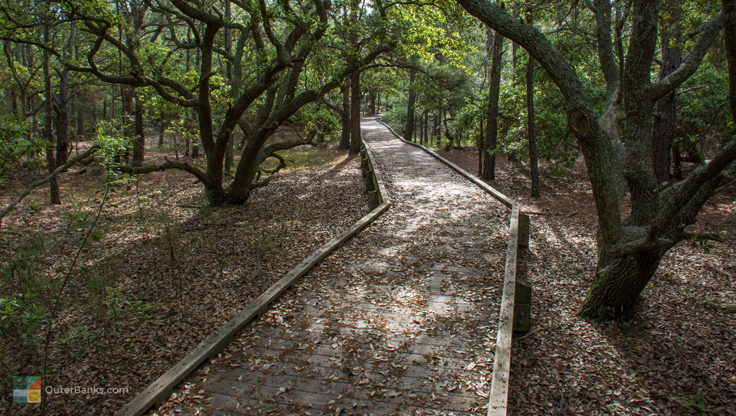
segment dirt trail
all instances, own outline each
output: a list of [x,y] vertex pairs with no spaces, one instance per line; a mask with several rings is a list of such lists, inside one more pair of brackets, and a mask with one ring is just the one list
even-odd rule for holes
[[369,118],[362,123],[365,142],[374,152],[393,204],[383,216],[308,274],[267,313],[241,333],[217,361],[186,384],[158,413],[255,414],[484,414],[491,372],[506,241],[507,213],[505,207],[423,151],[398,140],[381,124]]

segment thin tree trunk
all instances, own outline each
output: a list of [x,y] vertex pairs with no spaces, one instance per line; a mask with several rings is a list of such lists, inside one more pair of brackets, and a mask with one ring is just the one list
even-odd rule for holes
[[141,166],[143,163],[145,155],[145,138],[143,122],[144,113],[142,101],[136,91],[133,89],[134,99],[134,130],[133,153],[132,162],[133,166]]
[[[189,137],[186,140],[186,152],[185,156],[191,156],[192,159],[198,159],[200,151],[199,140],[198,138],[193,141],[195,142],[191,144],[191,155],[189,150],[190,144]],[[200,126],[196,125],[199,123],[198,115],[196,109],[192,109],[191,118],[189,119],[191,127],[190,131],[200,131]],[[200,65],[200,52],[198,48],[195,56],[195,61],[194,65],[197,69]],[[187,72],[189,68],[189,58],[190,56],[188,52],[186,56],[187,58],[186,60]]]
[[726,54],[728,64],[729,76],[729,100],[732,118],[732,122],[736,123],[736,0],[722,0],[724,34]]
[[164,137],[166,129],[166,125],[165,116],[162,108],[159,111],[159,124],[160,128],[158,142],[158,147],[162,147],[164,144]]
[[[53,111],[51,77],[49,65],[49,52],[44,49],[42,66],[43,66],[45,105],[44,106],[44,135],[46,139],[46,155],[47,167],[49,174],[53,173],[56,167],[54,155],[53,118]],[[49,181],[50,187],[50,204],[61,204],[58,182],[55,176]],[[42,29],[44,42],[49,42],[49,29],[47,24],[43,24]]]
[[341,128],[341,140],[338,148],[342,150],[346,150],[350,149],[350,140],[352,127],[350,123],[350,115],[351,110],[350,103],[350,88],[349,79],[347,79],[341,84],[340,88],[342,99]]
[[361,101],[360,78],[360,72],[357,71],[350,75],[351,85],[351,149],[350,153],[358,153],[360,149],[361,139],[361,129],[360,125],[361,119]]
[[441,142],[443,135],[442,123],[444,110],[441,106],[437,116],[437,134],[436,147],[440,147],[441,146]]
[[[670,180],[670,157],[674,134],[677,106],[677,91],[673,91],[658,101],[655,111],[656,114],[654,132],[652,136],[652,145],[653,165],[658,183],[662,184]],[[665,26],[661,32],[662,65],[660,72],[660,79],[665,78],[682,64],[682,56],[680,48],[681,38],[680,20],[681,16],[681,7],[678,1],[670,1],[669,4],[674,8],[669,19],[670,24]]]
[[[86,134],[85,133],[84,121],[85,119],[84,115],[85,107],[84,103],[85,101],[85,93],[84,95],[81,89],[77,92],[75,102],[76,124],[76,132],[77,140],[84,138]],[[74,51],[75,59],[79,60],[80,58],[79,48],[78,45],[74,45]],[[92,121],[94,118],[94,103],[90,108],[92,114],[91,117]]]
[[111,84],[111,95],[109,112],[110,114],[110,118],[108,119],[115,119],[116,117],[115,105],[116,91],[116,86],[115,84]]
[[[85,111],[83,103],[83,98],[80,93],[76,101],[76,135],[80,138],[85,138],[85,129],[84,124],[85,126],[84,111]],[[94,118],[94,106],[92,106],[91,109],[92,114],[91,117]]]
[[478,164],[477,171],[479,175],[483,170],[484,153],[482,150],[484,147],[484,127],[485,121],[482,116],[479,121],[479,134],[477,138],[478,160]]
[[[135,91],[135,87],[124,86],[122,89],[122,99],[124,120],[123,120],[125,135],[131,140],[134,147],[137,140],[135,136],[135,106],[134,101]],[[123,155],[127,161],[130,155],[129,149],[126,149],[124,155]]]
[[[227,144],[224,166],[224,170],[226,174],[230,174],[233,165],[234,157],[234,139],[232,133]],[[232,32],[229,27],[225,27],[224,31],[225,37],[225,48],[228,55],[232,55]],[[232,61],[228,58],[226,61],[226,76],[233,86],[233,78]],[[230,20],[231,14],[231,0],[225,0],[225,16],[226,20]],[[233,98],[237,97],[237,91],[233,91]]]
[[56,120],[55,124],[56,128],[56,164],[60,165],[65,163],[67,159],[69,146],[69,107],[68,78],[69,72],[65,68],[59,75],[58,93],[56,96]]
[[[56,140],[56,164],[61,165],[66,162],[69,151],[69,78],[69,69],[64,67],[59,74],[59,91],[56,97],[56,107],[57,111],[56,124],[57,135]],[[76,34],[76,24],[72,22],[66,48],[63,55],[68,59],[72,56]]]
[[495,180],[495,151],[497,144],[499,106],[500,84],[502,64],[503,38],[498,32],[493,32],[491,55],[492,60],[490,73],[489,92],[487,115],[486,137],[484,141],[483,154],[484,159],[483,164],[482,178],[488,180]]
[[[526,91],[527,113],[527,127],[528,145],[530,165],[531,185],[531,197],[540,197],[540,179],[538,163],[537,144],[535,124],[534,85],[534,72],[535,62],[533,57],[529,56],[526,74]],[[528,13],[528,22],[531,23],[531,12]]]
[[409,87],[407,107],[407,114],[406,123],[404,131],[404,137],[406,140],[413,141],[415,120],[415,113],[416,93],[415,84],[416,74],[416,70],[412,69],[409,72]]

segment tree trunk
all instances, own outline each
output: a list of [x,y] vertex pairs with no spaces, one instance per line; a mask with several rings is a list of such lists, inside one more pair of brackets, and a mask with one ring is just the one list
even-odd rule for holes
[[500,33],[494,32],[492,41],[491,56],[492,60],[490,72],[489,93],[487,115],[486,136],[484,142],[484,146],[482,150],[484,159],[483,164],[482,178],[488,180],[495,180],[495,150],[497,146],[499,103],[501,71],[502,67],[503,37]]
[[69,101],[68,84],[69,70],[63,69],[59,76],[58,94],[56,96],[56,120],[55,124],[56,128],[56,165],[60,165],[65,163],[67,159],[69,148]]
[[[187,157],[190,155],[192,159],[197,159],[200,155],[200,147],[199,140],[195,139],[191,146],[191,154],[187,153]],[[194,114],[189,118],[189,122],[187,124],[191,125],[191,131],[198,131],[198,125],[197,127],[198,122],[195,111],[193,111]],[[189,147],[187,144],[187,152],[189,152]],[[187,143],[190,141],[187,139]]]
[[341,84],[340,89],[342,97],[341,129],[341,139],[338,148],[342,150],[346,150],[350,149],[350,140],[352,127],[350,123],[350,114],[351,110],[350,103],[350,87],[349,80],[347,79]]
[[356,71],[350,75],[351,85],[351,109],[350,113],[351,123],[351,149],[350,153],[356,154],[360,151],[361,137],[361,129],[360,125],[361,119],[361,101],[360,78],[360,71]]
[[159,111],[159,124],[160,128],[158,142],[158,147],[162,147],[164,144],[164,137],[166,129],[166,124],[164,112],[161,108]]
[[404,137],[406,140],[413,141],[415,120],[416,89],[415,88],[416,70],[412,69],[409,72],[409,87],[407,107],[407,114],[406,123],[404,131]]
[[634,309],[641,293],[646,286],[656,270],[666,249],[652,252],[640,252],[617,258],[612,258],[605,255],[606,251],[604,246],[599,252],[599,257],[596,274],[586,297],[579,312],[580,316],[594,320],[621,319],[628,319],[634,316]]
[[441,146],[441,142],[443,135],[443,128],[442,123],[444,116],[444,110],[441,106],[440,108],[437,120],[437,133],[436,147],[440,147]]
[[[86,136],[85,131],[84,110],[85,112],[83,101],[84,99],[81,94],[77,97],[76,108],[77,121],[76,126],[76,134],[79,138],[83,138]],[[94,124],[94,105],[92,105],[90,109],[91,109],[91,119]]]
[[143,164],[145,153],[145,138],[143,122],[144,113],[142,101],[135,90],[133,90],[134,100],[134,133],[132,165],[135,166],[140,166]]
[[[228,27],[224,27],[225,45],[225,49],[229,57],[226,60],[226,76],[233,87],[237,87],[239,83],[234,82],[233,73],[233,64],[231,59],[229,58],[232,54],[232,30]],[[232,169],[234,158],[234,136],[231,134],[227,145],[224,164],[224,172],[229,175]],[[225,17],[228,22],[231,18],[231,0],[225,0]],[[232,88],[232,97],[237,99],[238,93],[237,88]]]
[[729,100],[732,117],[732,121],[736,124],[736,0],[722,0],[723,17],[724,35],[726,54],[728,64],[729,76]]
[[445,128],[445,134],[448,139],[448,143],[445,148],[446,150],[450,151],[455,143],[455,141],[456,137],[450,131],[447,120],[447,116],[446,112],[443,112],[443,124]]
[[[123,121],[125,136],[130,140],[133,147],[138,140],[136,136],[135,126],[136,122],[135,117],[135,87],[124,86],[122,90],[123,113],[124,117]],[[124,154],[125,159],[127,162],[130,155],[130,149],[127,148]]]
[[[47,168],[50,175],[56,169],[54,154],[53,121],[53,95],[51,83],[51,78],[49,64],[49,52],[44,49],[42,67],[43,65],[45,103],[44,104],[44,135],[46,139],[46,154]],[[61,204],[57,177],[53,177],[50,181],[50,204]],[[49,42],[49,30],[48,25],[44,24],[42,28],[44,42]]]
[[482,150],[484,147],[484,127],[485,121],[482,116],[479,121],[479,134],[477,138],[478,160],[478,164],[477,171],[479,175],[483,170],[483,163],[484,159]]
[[372,91],[369,95],[369,114],[371,115],[375,115],[377,114],[376,109],[376,94]]
[[423,126],[421,142],[420,144],[424,145],[427,143],[428,139],[429,119],[429,115],[428,111],[425,111],[423,115]]
[[530,56],[528,61],[526,75],[526,90],[527,112],[527,127],[528,145],[530,165],[531,185],[531,197],[540,197],[540,179],[538,163],[538,159],[536,141],[535,118],[534,95],[534,69],[535,63],[534,59]]
[[[658,183],[662,184],[670,180],[670,157],[676,119],[677,96],[676,91],[672,91],[663,98],[659,100],[655,109],[656,114],[654,132],[652,140],[653,164]],[[682,62],[682,56],[680,48],[681,38],[680,22],[681,16],[681,6],[678,1],[671,1],[670,3],[674,8],[668,19],[669,21],[662,30],[661,38],[662,62],[660,73],[661,80],[678,68]]]

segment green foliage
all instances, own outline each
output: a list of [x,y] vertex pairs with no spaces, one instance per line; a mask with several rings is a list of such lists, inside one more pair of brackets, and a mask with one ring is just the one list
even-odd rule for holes
[[719,415],[723,413],[721,408],[714,408],[710,407],[709,403],[713,401],[711,398],[695,394],[691,396],[675,396],[674,400],[678,402],[681,406],[698,410],[703,413]]
[[35,137],[31,135],[30,123],[27,121],[20,121],[11,115],[5,114],[0,114],[0,177],[6,174],[8,170],[21,165],[31,166],[38,165],[43,161],[41,156],[45,148],[45,144],[43,139],[39,137]]
[[106,295],[102,302],[107,307],[106,312],[109,320],[115,324],[120,320],[124,313],[129,313],[145,319],[151,319],[153,316],[153,312],[157,309],[157,305],[140,300],[130,300],[124,295],[120,287],[109,286],[105,288]]
[[48,321],[48,309],[43,300],[43,296],[50,288],[57,286],[57,281],[45,278],[41,271],[42,259],[48,252],[49,245],[47,240],[41,233],[31,235],[14,250],[13,256],[9,258],[0,269],[0,330],[4,335],[4,341],[18,344],[27,355],[36,359],[42,344],[43,336],[43,329]]
[[46,309],[37,302],[37,295],[32,292],[27,292],[5,297],[0,297],[0,329],[7,341],[11,341],[19,346],[21,350],[27,351],[29,356],[36,354],[39,351],[43,337],[43,329],[47,324],[47,316]]
[[252,246],[255,251],[262,254],[275,251],[279,249],[282,246],[276,242],[268,237],[260,237],[253,241]]

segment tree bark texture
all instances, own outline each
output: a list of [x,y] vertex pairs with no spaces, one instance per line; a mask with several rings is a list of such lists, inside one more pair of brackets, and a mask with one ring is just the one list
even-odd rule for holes
[[528,147],[530,164],[531,186],[531,197],[540,197],[540,176],[539,172],[537,148],[536,141],[534,94],[534,59],[529,57],[526,74],[526,91],[527,113],[527,127]]
[[350,115],[351,121],[351,149],[350,153],[356,154],[360,151],[361,133],[361,129],[360,125],[361,119],[361,96],[360,75],[360,71],[355,71],[350,75],[351,87],[351,108]]
[[[53,118],[53,93],[51,84],[50,63],[50,55],[48,51],[44,49],[42,60],[42,69],[44,77],[44,93],[45,97],[44,108],[44,126],[43,133],[46,139],[46,157],[47,167],[49,174],[53,173],[56,167],[54,155]],[[61,204],[58,182],[55,176],[49,181],[50,189],[50,204]],[[42,35],[45,42],[49,42],[49,28],[45,23],[42,27]]]
[[143,123],[144,112],[143,103],[138,94],[134,91],[134,124],[133,149],[132,162],[133,166],[140,166],[143,164],[145,155],[145,135]]
[[350,140],[352,127],[350,123],[351,110],[350,105],[350,87],[349,80],[347,79],[341,84],[340,88],[342,99],[341,126],[341,139],[338,148],[344,150],[349,150],[351,141]]
[[409,86],[407,108],[407,113],[406,122],[404,130],[404,137],[406,140],[413,141],[415,121],[415,115],[416,93],[415,85],[416,75],[416,70],[412,69],[409,72]]
[[499,102],[503,47],[504,37],[498,32],[494,32],[492,41],[491,54],[491,64],[489,81],[488,104],[486,118],[486,134],[482,149],[483,157],[483,171],[480,173],[482,178],[488,180],[495,180],[495,161],[496,157],[495,153],[497,145],[498,135]]
[[[670,156],[675,135],[675,128],[677,105],[677,93],[674,89],[658,101],[655,109],[656,113],[654,132],[652,139],[653,164],[658,183],[662,184],[670,180]],[[670,13],[671,17],[664,25],[661,36],[662,64],[660,72],[660,79],[664,79],[682,64],[682,56],[680,48],[681,38],[680,22],[681,16],[681,7],[678,0],[669,2],[673,9]]]
[[729,72],[729,100],[732,117],[732,121],[736,124],[736,0],[722,0],[722,6],[724,33],[725,46]]

